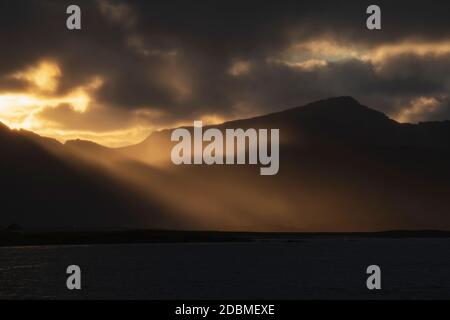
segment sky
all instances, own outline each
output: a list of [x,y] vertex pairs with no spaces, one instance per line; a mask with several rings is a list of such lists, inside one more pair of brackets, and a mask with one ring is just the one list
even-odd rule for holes
[[[0,121],[12,128],[21,128],[64,141],[77,138],[90,140],[113,147],[140,142],[154,130],[188,124],[198,119],[210,124],[278,111],[334,96],[352,96],[365,105],[381,111],[399,122],[450,120],[450,1],[346,1],[338,4],[334,1],[202,1],[130,1],[108,0],[72,1],[52,0],[5,0],[0,3]],[[71,4],[79,4],[82,14],[82,30],[71,31],[66,28],[66,8]],[[381,7],[382,30],[367,30],[366,25],[366,7],[376,3]]]

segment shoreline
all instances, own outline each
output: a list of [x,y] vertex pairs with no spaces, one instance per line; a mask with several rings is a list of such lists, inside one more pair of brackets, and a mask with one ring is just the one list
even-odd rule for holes
[[221,242],[225,243],[230,242],[260,242],[277,241],[294,242],[312,239],[327,239],[331,238],[342,239],[378,238],[385,239],[426,238],[450,238],[450,231],[430,230],[400,230],[373,232],[312,232],[308,233],[304,232],[233,232],[211,231],[181,231],[159,230],[130,230],[126,231],[79,231],[31,232],[0,232],[0,247],[54,245],[118,244],[161,243],[189,243],[198,242],[210,243]]

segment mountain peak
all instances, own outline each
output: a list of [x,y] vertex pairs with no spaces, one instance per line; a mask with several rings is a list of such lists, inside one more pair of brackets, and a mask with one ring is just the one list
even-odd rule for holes
[[358,109],[367,111],[368,110],[374,110],[365,106],[361,104],[354,98],[350,96],[342,96],[338,97],[333,97],[309,103],[299,108],[304,109],[312,108],[319,109],[326,109],[327,111],[331,111],[334,109],[339,109],[339,111],[344,111],[345,109],[358,110]]
[[360,104],[356,99],[351,96],[340,96],[336,97],[332,97],[314,102],[312,103],[325,102],[323,103],[338,104],[353,104],[360,105]]
[[308,119],[318,118],[326,122],[341,122],[350,123],[358,121],[363,123],[372,122],[392,122],[385,114],[381,112],[360,104],[357,100],[350,96],[341,96],[339,97],[334,97],[310,103],[304,106],[292,109]]

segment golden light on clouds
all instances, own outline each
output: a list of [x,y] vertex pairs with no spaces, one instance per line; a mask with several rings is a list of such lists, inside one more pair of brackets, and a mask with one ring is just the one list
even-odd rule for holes
[[284,62],[284,64],[288,66],[293,68],[297,68],[306,71],[313,71],[319,68],[320,68],[324,67],[328,65],[328,62],[324,60],[314,59],[310,59],[302,62]]
[[42,91],[53,92],[57,89],[59,83],[59,79],[62,75],[61,71],[59,67],[55,62],[49,61],[44,60],[34,67],[31,67],[23,71],[18,72],[13,74],[12,77],[13,78],[27,81],[37,89]]
[[[91,102],[91,98],[89,94],[88,86],[77,88],[66,96],[56,97],[48,97],[27,93],[20,94],[14,93],[11,94],[7,93],[0,94],[0,121],[13,129],[24,129],[32,131],[40,135],[57,139],[62,142],[74,139],[80,139],[89,140],[110,147],[118,147],[140,142],[148,136],[151,130],[148,125],[136,123],[122,129],[101,130],[69,129],[64,125],[46,117],[45,112],[65,106],[70,106],[70,111],[82,116],[88,109]],[[70,122],[70,119],[65,120]]]
[[328,62],[335,62],[353,59],[369,62],[375,67],[375,71],[380,71],[384,62],[390,58],[402,55],[409,54],[421,57],[428,55],[433,56],[441,56],[450,54],[450,41],[438,41],[434,42],[415,40],[410,40],[397,43],[381,45],[370,48],[359,45],[351,45],[347,43],[340,43],[336,41],[327,39],[316,40],[293,44],[289,47],[281,54],[281,58],[273,59],[270,61],[282,62],[291,67],[300,68],[307,70],[327,65]]
[[372,61],[381,61],[388,57],[397,55],[406,54],[413,54],[419,56],[431,55],[438,56],[443,55],[450,54],[450,41],[434,42],[405,41],[400,43],[381,46],[375,49],[373,54],[371,56]]
[[[96,93],[108,79],[99,75],[95,76],[61,94],[61,80],[66,76],[62,67],[55,60],[44,59],[6,76],[6,79],[22,82],[22,90],[0,92],[0,121],[15,129],[25,129],[64,141],[68,139],[86,139],[109,146],[120,146],[137,143],[146,138],[152,130],[183,125],[191,125],[194,119],[178,118],[170,119],[173,115],[160,111],[164,104],[153,107],[145,104],[139,109],[116,108],[110,105],[103,105],[95,100]],[[392,59],[407,55],[422,57],[445,57],[450,54],[450,41],[427,41],[411,39],[396,43],[371,46],[341,42],[325,37],[314,40],[294,43],[272,56],[266,57],[266,63],[279,64],[300,72],[319,72],[323,69],[332,68],[334,64],[352,60],[358,60],[372,67],[375,77],[381,78],[391,72]],[[178,59],[178,52],[172,49],[165,51],[153,51],[145,47],[144,40],[136,36],[130,40],[129,46],[148,56],[164,57],[161,67],[149,70],[148,80],[155,74],[159,83],[169,94],[173,104],[180,105],[188,104],[197,97],[201,82],[195,78],[194,67]],[[245,97],[237,97],[232,106],[234,113],[226,118],[211,105],[211,111],[197,116],[195,120],[201,120],[207,125],[223,123],[224,121],[252,116],[259,114],[258,100]],[[420,97],[412,100],[393,117],[400,122],[417,121],[436,111],[439,107],[438,100],[432,97]],[[253,73],[257,74],[259,61],[235,59],[224,71],[230,76],[238,78]],[[109,8],[106,1],[105,14],[116,20],[122,17],[123,8]]]
[[64,97],[49,97],[41,96],[30,93],[12,93],[0,94],[0,120],[10,127],[16,129],[22,128],[29,130],[38,130],[42,128],[43,124],[35,118],[35,115],[47,108],[54,108],[62,104],[69,104],[74,106],[74,111],[83,112],[89,103],[89,96],[82,90],[78,90]]
[[396,121],[403,123],[410,123],[420,121],[420,120],[424,114],[428,114],[437,111],[440,105],[439,101],[433,97],[419,97],[414,99],[406,106],[401,109],[398,114],[393,117]]
[[[95,89],[101,86],[102,82],[100,78],[94,78],[90,83],[76,88],[72,91],[65,95],[57,96],[43,93],[39,91],[42,88],[54,90],[58,84],[54,82],[56,73],[53,72],[60,69],[47,69],[48,65],[43,69],[34,69],[28,73],[20,74],[38,87],[37,91],[32,89],[25,92],[17,93],[10,93],[8,92],[0,93],[0,120],[12,128],[22,128],[32,130],[39,130],[42,125],[39,121],[34,118],[35,114],[42,111],[47,108],[55,108],[62,104],[68,104],[72,106],[74,111],[82,113],[86,111],[91,100],[90,91]],[[43,79],[35,80],[36,72],[44,74]]]
[[[24,81],[27,86],[22,91],[6,92],[0,92],[0,121],[13,129],[24,129],[32,131],[40,135],[55,138],[62,142],[74,139],[80,139],[89,140],[110,147],[118,147],[141,142],[154,130],[159,129],[152,123],[156,123],[165,116],[164,112],[154,108],[142,108],[129,113],[100,105],[95,101],[94,94],[105,82],[100,76],[93,77],[86,83],[78,86],[64,94],[58,94],[59,85],[64,73],[56,62],[49,60],[42,60],[32,66],[14,73],[9,77]],[[185,72],[173,66],[162,80],[173,92],[174,96],[181,100],[187,99],[192,94]],[[223,120],[219,115],[211,114],[201,118],[207,124],[219,123]],[[192,125],[191,121],[183,124]]]
[[[63,105],[69,105],[72,111],[81,114],[87,112],[93,99],[91,94],[103,85],[103,81],[101,77],[92,77],[88,83],[76,87],[67,93],[60,95],[56,94],[63,73],[57,63],[49,60],[43,60],[36,64],[36,65],[14,73],[10,77],[24,81],[28,84],[28,88],[20,92],[0,92],[0,121],[13,129],[24,129],[33,131],[39,134],[59,139],[70,139],[84,137],[92,137],[94,141],[115,141],[120,134],[132,136],[131,130],[119,131],[110,133],[111,137],[106,140],[105,133],[101,134],[94,132],[84,132],[80,131],[79,134],[73,130],[64,130],[61,125],[45,119],[40,114],[46,110],[58,108]],[[95,139],[95,135],[98,135],[100,139]]]
[[313,57],[318,60],[335,61],[353,58],[364,59],[362,48],[353,46],[346,44],[342,44],[332,40],[324,39],[320,39],[316,40],[310,41],[295,44],[288,48],[284,55],[295,63],[295,60],[300,61],[311,59]]

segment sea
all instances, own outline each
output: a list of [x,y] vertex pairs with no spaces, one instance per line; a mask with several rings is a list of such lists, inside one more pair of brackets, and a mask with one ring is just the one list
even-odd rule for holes
[[[193,299],[231,299],[235,300],[284,299],[450,299],[450,239],[444,238],[331,238],[268,240],[245,242],[121,244],[107,245],[75,245],[4,247],[0,248],[0,299],[136,299],[140,300]],[[68,290],[66,283],[68,277],[67,268],[71,265],[78,265],[81,271],[81,290]],[[380,269],[380,289],[369,290],[367,286],[367,267],[376,264]]]

